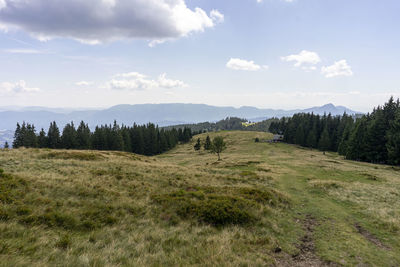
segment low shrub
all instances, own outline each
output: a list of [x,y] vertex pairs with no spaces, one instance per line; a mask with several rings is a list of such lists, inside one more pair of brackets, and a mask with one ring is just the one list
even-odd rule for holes
[[218,199],[209,199],[203,203],[194,210],[195,214],[201,221],[217,226],[221,226],[231,224],[236,224],[240,225],[245,224],[252,222],[256,217],[248,211],[243,201],[237,198],[227,197],[222,197]]
[[98,154],[88,152],[68,151],[54,151],[46,154],[41,157],[44,159],[56,159],[71,160],[69,159],[77,160],[92,161],[102,159],[100,158],[104,158]]
[[154,201],[162,205],[164,210],[171,210],[183,219],[193,218],[202,223],[207,223],[216,226],[233,225],[231,224],[240,225],[247,224],[253,222],[256,217],[253,211],[253,205],[248,201],[240,197],[236,197],[228,195],[214,195],[208,187],[205,192],[201,190],[197,191],[187,191],[181,190],[167,194],[153,196]]

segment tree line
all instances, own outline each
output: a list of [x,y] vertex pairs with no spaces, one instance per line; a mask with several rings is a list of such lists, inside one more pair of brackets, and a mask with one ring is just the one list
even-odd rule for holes
[[199,132],[207,132],[225,130],[232,130],[255,131],[263,131],[267,132],[271,123],[280,120],[277,118],[272,118],[261,121],[253,124],[247,125],[248,120],[246,119],[235,117],[228,117],[216,122],[205,122],[193,124],[186,124],[163,127],[166,129],[178,128],[190,128],[194,131]]
[[324,151],[333,151],[345,156],[346,159],[385,164],[400,165],[400,104],[399,99],[396,101],[391,97],[388,102],[381,106],[374,108],[373,112],[356,119],[346,114],[342,116],[331,116],[330,114],[321,116],[312,114],[296,114],[291,118],[283,118],[278,121],[271,123],[269,130],[273,133],[278,134],[283,134],[285,142],[318,149]]
[[38,135],[33,124],[23,122],[21,126],[18,122],[14,135],[13,148],[25,147],[30,148],[74,149],[87,150],[85,149],[102,150],[110,150],[131,152],[143,155],[154,155],[163,153],[175,147],[179,142],[184,143],[189,142],[194,134],[190,128],[177,129],[173,128],[168,130],[162,129],[151,123],[144,125],[134,125],[130,127],[124,125],[119,126],[116,121],[111,125],[105,125],[97,126],[93,132],[89,128],[88,124],[82,121],[76,129],[73,122],[66,124],[61,133],[56,123],[51,121],[47,134],[42,127]]

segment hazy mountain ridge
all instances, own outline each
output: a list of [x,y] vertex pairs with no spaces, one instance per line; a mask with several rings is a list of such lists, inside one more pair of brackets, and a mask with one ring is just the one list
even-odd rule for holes
[[[156,104],[118,105],[105,109],[100,110],[92,109],[72,111],[68,109],[60,108],[32,107],[0,107],[0,129],[12,131],[15,129],[16,123],[24,121],[35,124],[37,131],[41,128],[47,129],[51,121],[56,121],[60,128],[64,126],[67,122],[74,121],[76,125],[82,120],[88,123],[90,127],[102,124],[109,124],[116,120],[121,124],[130,125],[134,123],[143,124],[150,122],[163,126],[174,125],[188,123],[211,122],[217,121],[229,117],[236,117],[243,118],[253,121],[260,121],[268,118],[288,116],[301,112],[313,112],[317,114],[331,113],[333,115],[341,115],[345,112],[352,114],[360,113],[341,106],[336,106],[329,104],[319,107],[314,107],[302,110],[301,109],[291,110],[260,109],[255,107],[245,106],[239,108],[229,107],[220,107],[203,104],[185,104],[177,103],[175,104]],[[0,135],[0,143],[6,141]]]

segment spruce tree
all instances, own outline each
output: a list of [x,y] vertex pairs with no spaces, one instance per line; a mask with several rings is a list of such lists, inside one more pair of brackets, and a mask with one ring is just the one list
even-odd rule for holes
[[365,116],[359,119],[358,119],[354,127],[354,130],[351,132],[349,140],[347,144],[347,148],[346,157],[347,159],[356,160],[360,160],[364,161],[367,159],[366,154],[366,134],[367,130],[368,116]]
[[206,150],[211,150],[211,146],[212,146],[210,137],[209,136],[208,134],[205,141],[204,148]]
[[56,148],[60,148],[60,143],[61,141],[59,128],[54,120],[50,125],[47,135],[48,144],[47,147],[55,149]]
[[86,124],[82,121],[81,120],[80,124],[77,129],[76,133],[76,137],[77,147],[80,149],[89,149],[90,147],[90,143],[91,133],[88,124]]
[[319,149],[323,151],[323,152],[328,151],[331,145],[329,136],[328,127],[326,126],[323,131],[321,137],[319,141]]
[[391,122],[389,132],[388,130],[387,137],[387,143],[386,145],[388,153],[388,163],[391,164],[396,165],[400,165],[400,111],[398,108],[397,113],[395,119]]
[[37,141],[37,137],[35,131],[35,126],[32,124],[27,123],[25,131],[22,132],[24,132],[23,145],[24,147],[33,148],[37,147],[38,146]]
[[307,146],[313,148],[317,148],[317,129],[315,123],[312,129],[309,133],[307,137]]
[[48,141],[46,135],[46,134],[43,128],[42,128],[37,139],[38,139],[38,147],[41,148],[46,148],[48,143]]
[[369,121],[367,125],[367,129],[365,139],[365,146],[366,150],[365,153],[367,161],[374,163],[385,163],[387,160],[387,152],[386,143],[387,141],[386,136],[389,125],[385,121],[384,115],[382,109],[378,107],[371,115],[371,119]]
[[67,149],[74,149],[78,147],[77,142],[76,132],[73,121],[70,123],[66,124],[63,130],[63,132],[61,138],[61,147]]
[[132,152],[138,154],[144,154],[144,147],[145,147],[143,135],[143,131],[142,127],[138,126],[135,123],[133,127],[131,130],[131,140]]
[[116,121],[114,121],[113,126],[110,133],[110,145],[109,149],[112,150],[119,151],[123,151],[124,149],[124,142],[121,130],[119,126]]
[[194,148],[196,151],[200,151],[201,147],[201,142],[200,138],[198,138],[196,144],[195,143]]
[[14,133],[13,147],[14,148],[18,148],[22,146],[22,140],[21,131],[21,127],[19,123],[17,123],[16,129]]
[[121,130],[121,132],[123,140],[124,148],[123,148],[125,152],[132,152],[132,148],[131,141],[130,132],[128,128],[124,126],[123,126]]

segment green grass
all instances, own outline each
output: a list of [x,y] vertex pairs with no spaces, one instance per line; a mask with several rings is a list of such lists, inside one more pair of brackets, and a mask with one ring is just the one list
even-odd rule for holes
[[[398,168],[347,161],[335,153],[322,154],[321,152],[284,144],[254,143],[255,138],[268,139],[267,133],[230,131],[209,134],[224,136],[228,149],[222,153],[222,162],[214,154],[194,151],[193,146],[198,137],[205,139],[205,134],[196,136],[191,143],[179,146],[168,153],[154,157],[148,157],[119,152],[24,149],[0,151],[0,266],[185,266],[190,265],[213,266],[318,265],[331,262],[338,265],[353,266],[400,266],[400,173]],[[307,253],[304,249],[306,245],[311,247]]]

